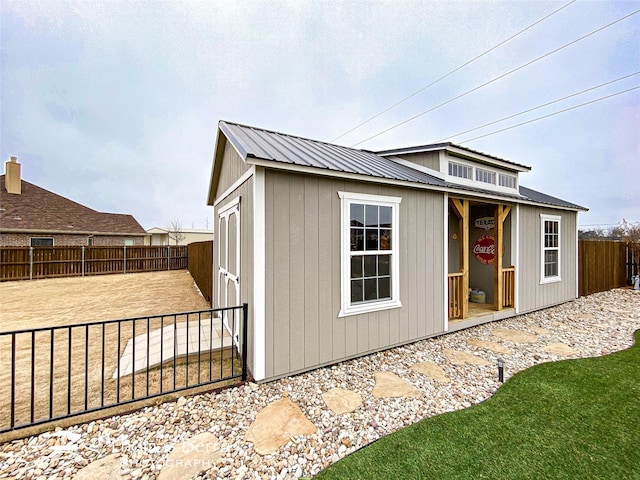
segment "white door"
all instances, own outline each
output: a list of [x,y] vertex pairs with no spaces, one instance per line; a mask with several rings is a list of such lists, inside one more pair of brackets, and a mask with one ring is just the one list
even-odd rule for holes
[[[218,215],[218,280],[217,303],[220,308],[240,306],[240,197],[220,208]],[[224,325],[229,333],[233,335],[234,341],[237,345],[242,314],[240,310],[225,311],[222,316]]]

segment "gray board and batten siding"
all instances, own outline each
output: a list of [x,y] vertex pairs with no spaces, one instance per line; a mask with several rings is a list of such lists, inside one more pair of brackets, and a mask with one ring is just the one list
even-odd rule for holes
[[[518,312],[523,313],[551,306],[572,300],[578,296],[577,287],[577,212],[524,205],[519,205],[519,212],[519,261],[519,267],[517,271],[518,305]],[[541,284],[541,263],[542,237],[541,232],[542,226],[541,214],[560,216],[560,281]]]
[[[271,378],[298,372],[428,337],[444,331],[444,239],[439,228],[433,226],[442,225],[444,204],[442,194],[411,189],[267,170],[265,183],[266,283],[266,377]],[[400,296],[402,307],[370,313],[343,317],[338,316],[341,305],[341,246],[340,242],[341,212],[339,191],[401,197],[399,230]]]

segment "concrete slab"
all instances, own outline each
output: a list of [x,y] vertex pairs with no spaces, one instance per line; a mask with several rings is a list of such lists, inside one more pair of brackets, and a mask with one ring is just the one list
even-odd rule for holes
[[248,429],[244,437],[246,441],[252,442],[257,453],[261,455],[266,455],[272,453],[282,446],[287,444],[293,437],[301,435],[310,435],[316,431],[316,426],[306,418],[298,405],[293,402],[288,398],[284,398],[270,404],[258,413],[255,420]]
[[434,363],[430,362],[422,362],[416,364],[411,367],[411,370],[416,371],[427,376],[432,379],[439,382],[444,383],[449,383],[450,379],[446,375],[444,370],[438,365]]
[[419,396],[420,394],[418,389],[408,382],[402,379],[394,373],[380,371],[382,372],[375,372],[375,386],[372,392],[373,396],[378,398],[389,397],[410,397]]
[[322,397],[328,408],[337,414],[342,414],[351,412],[360,407],[363,403],[362,398],[358,393],[348,390],[340,388],[334,388],[322,394]]
[[[119,362],[119,368],[115,369],[111,379],[133,374],[131,373],[142,371],[173,359],[213,351],[218,351],[232,346],[232,339],[230,333],[223,327],[221,318],[215,318],[196,321],[182,322],[165,326],[164,328],[152,330],[149,334],[144,333],[129,340]],[[135,344],[135,363],[133,359],[134,342]],[[147,341],[149,345],[149,354],[147,359]]]

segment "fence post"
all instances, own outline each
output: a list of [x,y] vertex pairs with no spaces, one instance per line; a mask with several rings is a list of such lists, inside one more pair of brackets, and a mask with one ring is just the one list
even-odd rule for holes
[[170,270],[170,248],[171,248],[169,244],[167,246],[167,270]]
[[33,247],[30,247],[30,255],[29,253],[30,261],[30,280],[34,279],[33,278]]
[[247,381],[247,362],[248,336],[247,332],[248,328],[248,304],[243,302],[242,309],[243,313],[242,330],[243,328],[242,337],[242,381]]
[[123,253],[124,261],[124,273],[126,273],[126,264],[127,260],[126,253],[127,249],[126,248],[126,243],[124,246],[124,255]]
[[82,262],[81,267],[82,275],[80,276],[84,276],[85,274],[85,248],[86,247],[82,246]]

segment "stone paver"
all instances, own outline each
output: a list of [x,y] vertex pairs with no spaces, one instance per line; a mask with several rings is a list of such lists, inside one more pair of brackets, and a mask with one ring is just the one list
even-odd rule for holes
[[124,478],[121,469],[121,456],[118,454],[110,454],[91,463],[79,470],[73,478],[76,480],[120,480]]
[[393,397],[416,397],[420,395],[420,391],[411,384],[392,372],[382,371],[374,372],[375,382],[375,386],[372,392],[373,396],[378,398]]
[[451,363],[455,365],[488,365],[492,363],[484,358],[465,352],[448,349],[443,350]]
[[157,480],[186,480],[196,475],[201,472],[209,469],[217,464],[221,457],[220,445],[217,438],[213,433],[206,432],[188,439],[178,442],[163,464],[160,474]]
[[509,329],[497,329],[499,328],[493,330],[492,334],[504,340],[507,340],[516,343],[536,343],[538,339],[537,335],[527,332],[519,330]]
[[540,335],[548,335],[552,332],[551,331],[545,328],[539,327],[533,326],[535,327],[531,327],[531,330],[537,334]]
[[511,350],[507,347],[499,343],[491,341],[483,340],[475,338],[469,338],[466,342],[470,345],[482,348],[498,353],[506,354],[511,353]]
[[425,375],[434,380],[443,383],[447,383],[451,381],[447,376],[443,368],[436,364],[431,362],[422,362],[416,364],[411,367],[411,370],[418,372]]
[[351,412],[360,407],[363,403],[362,398],[358,393],[348,390],[340,388],[334,388],[322,394],[322,397],[328,408],[330,408],[335,414],[343,414]]
[[561,343],[554,343],[542,348],[545,352],[561,356],[570,356],[575,355],[579,352],[568,345]]
[[315,432],[316,428],[304,415],[299,406],[286,397],[270,404],[259,412],[255,420],[248,429],[244,437],[246,441],[252,442],[257,453],[264,455],[272,453],[298,435],[309,435]]

